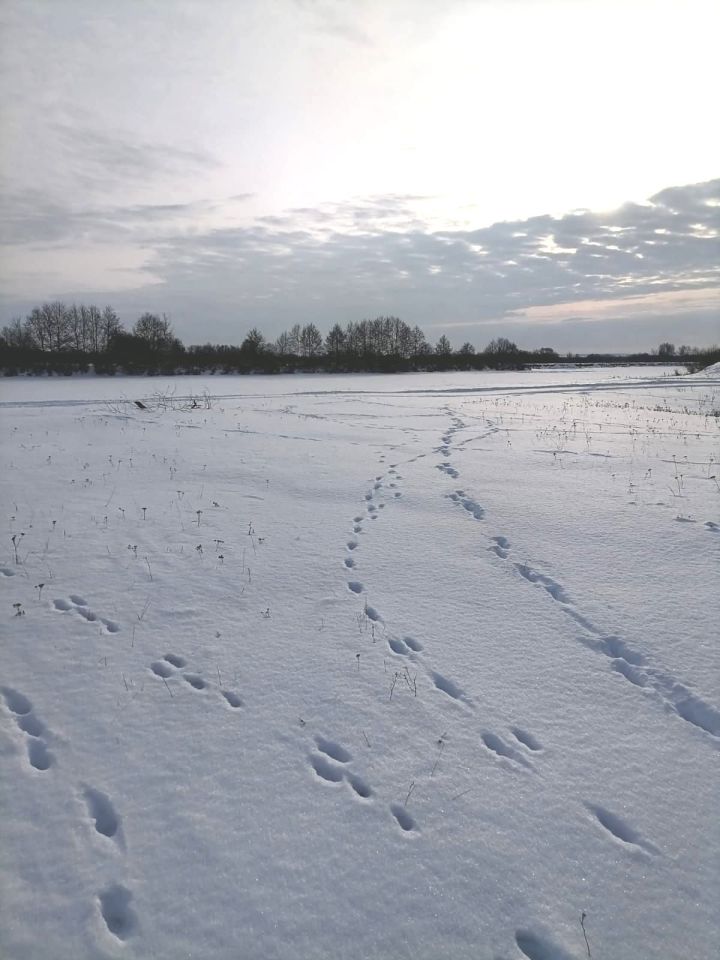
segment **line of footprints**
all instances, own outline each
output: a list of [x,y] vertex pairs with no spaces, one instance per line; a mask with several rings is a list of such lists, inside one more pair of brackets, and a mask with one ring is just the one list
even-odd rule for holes
[[[366,515],[360,514],[353,517],[353,534],[362,534],[364,520],[376,520],[380,515],[379,511],[385,509],[386,502],[374,502],[383,495],[385,475],[380,475],[375,477],[372,488],[365,493]],[[398,488],[398,481],[402,480],[402,476],[396,472],[395,465],[391,465],[387,475],[390,479],[387,485],[388,490],[392,491],[392,499],[398,499],[403,495]],[[356,560],[353,554],[360,545],[359,541],[353,537],[346,542],[346,548],[351,554],[344,559],[344,566],[349,570],[356,568]],[[356,580],[352,580],[348,582],[348,589],[355,594],[361,594],[364,590],[363,584]],[[380,620],[380,618],[372,608],[368,608],[366,612],[370,620]]]
[[[337,785],[347,783],[356,796],[362,801],[371,801],[373,792],[366,782],[349,768],[352,758],[350,752],[340,744],[317,735],[315,739],[316,750],[309,754],[309,762],[317,778],[330,785]],[[415,821],[403,804],[394,803],[390,805],[390,811],[402,830],[409,833],[418,830]]]
[[[325,783],[331,785],[347,784],[360,801],[371,801],[375,793],[364,779],[355,773],[350,766],[353,760],[351,752],[336,741],[317,735],[314,739],[315,747],[308,757],[309,763],[316,777]],[[531,733],[518,727],[512,727],[510,731],[517,745],[513,746],[491,731],[482,733],[481,739],[487,750],[501,760],[508,761],[510,769],[526,768],[533,769],[529,757],[543,752],[543,746]],[[617,839],[650,852],[657,852],[653,845],[642,839],[640,834],[614,814],[596,805],[586,804],[587,809],[594,814],[600,825]],[[390,811],[401,829],[406,832],[418,831],[417,824],[409,812],[406,804],[395,803],[390,805]]]
[[[559,604],[561,610],[579,624],[585,633],[576,636],[579,642],[610,660],[611,669],[637,687],[654,690],[670,709],[687,722],[716,738],[720,737],[720,712],[694,694],[679,680],[648,665],[643,654],[630,648],[622,638],[613,634],[607,634],[578,609],[562,584],[526,563],[512,561],[512,565],[520,576],[530,584],[547,592],[551,598]],[[484,509],[461,489],[446,495],[456,506],[460,506],[477,520],[484,520]],[[487,549],[503,560],[510,560],[511,544],[506,536],[488,536],[491,544]]]
[[[1,687],[0,692],[7,708],[24,737],[28,762],[33,769],[42,773],[48,771],[57,761],[48,748],[47,741],[53,736],[38,716],[30,700],[23,694],[9,687]],[[132,892],[120,883],[112,883],[96,894],[96,902],[101,917],[109,933],[118,940],[123,941],[132,935],[137,926],[137,918],[131,906]],[[110,841],[116,849],[124,850],[125,845],[120,818],[110,798],[104,793],[84,783],[81,788],[80,796],[86,808],[88,817],[97,835]]]
[[89,623],[98,623],[106,633],[114,634],[119,632],[120,626],[114,621],[98,615],[91,609],[86,601],[80,596],[72,594],[67,598],[59,598],[52,601],[52,605],[55,610],[61,613],[70,613],[78,616]]
[[[167,653],[160,659],[150,664],[150,670],[156,676],[165,681],[173,677],[179,678],[194,690],[199,691],[211,689],[213,685],[208,682],[202,675],[192,672],[183,672],[187,666],[187,661],[184,657],[171,653]],[[236,692],[226,689],[221,686],[220,693],[228,705],[235,710],[244,706],[241,698]]]
[[[543,746],[533,733],[514,725],[510,730],[511,739],[486,730],[480,734],[481,741],[486,750],[509,770],[536,772],[530,758],[543,754]],[[345,767],[351,760],[349,752],[339,744],[316,736],[317,752],[310,755],[310,763],[318,778],[332,784],[347,782],[362,799],[369,799],[373,794],[365,784]],[[586,807],[603,830],[622,843],[654,854],[657,849],[621,818],[602,807],[587,803]],[[562,586],[549,577],[523,564],[514,563],[518,573],[531,583],[542,587],[571,612],[569,599]],[[386,641],[393,654],[422,664],[423,645],[411,636],[398,637],[387,634]],[[437,690],[454,700],[474,710],[473,701],[456,683],[435,670],[425,667]],[[482,521],[486,518],[484,508],[463,490],[458,489],[447,495],[448,499],[468,513],[474,520]],[[408,833],[417,830],[417,825],[403,804],[393,804],[390,809],[401,828]],[[507,536],[488,536],[491,545],[487,549],[504,561],[510,557],[511,545]],[[375,519],[378,514],[372,501],[382,488],[383,476],[375,477],[373,488],[365,494],[370,519]],[[353,538],[346,545],[350,555],[344,559],[345,568],[352,570],[357,566],[354,554],[360,544]],[[453,433],[462,427],[461,421],[456,421],[443,437],[442,453],[448,457]],[[602,638],[606,641],[619,640],[619,648],[610,643],[611,649],[601,651],[612,657],[628,657],[628,651],[618,638]],[[348,589],[357,595],[364,591],[363,583],[354,580],[348,582]],[[366,605],[365,614],[370,620],[383,622],[375,608]],[[392,465],[389,470],[392,488],[402,478]],[[361,533],[363,516],[355,516],[353,533]],[[440,465],[441,472],[454,476],[451,464],[447,461]],[[572,610],[578,620],[585,619]]]

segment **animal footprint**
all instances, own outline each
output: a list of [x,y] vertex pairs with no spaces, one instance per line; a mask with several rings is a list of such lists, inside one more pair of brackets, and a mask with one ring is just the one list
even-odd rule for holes
[[359,777],[354,774],[347,772],[346,777],[347,781],[355,793],[362,799],[369,799],[372,797],[373,793],[372,789]]
[[398,655],[407,656],[410,654],[410,649],[405,642],[405,641],[399,638],[388,638],[388,644],[391,650]]
[[572,956],[554,943],[528,930],[517,930],[515,937],[516,943],[522,954],[530,960],[573,960]]
[[457,489],[454,493],[447,495],[449,499],[461,506],[477,520],[484,520],[484,509],[473,499],[466,495],[464,491]]
[[150,666],[150,668],[154,674],[161,678],[166,679],[173,675],[173,667],[164,660],[163,660],[153,662]]
[[134,912],[130,906],[132,895],[130,891],[120,884],[113,884],[98,894],[98,903],[102,917],[109,932],[120,941],[125,941],[134,933],[137,927],[137,920]]
[[226,690],[221,690],[222,695],[231,708],[237,709],[243,707],[243,702],[239,696],[239,695],[234,692]]
[[594,815],[601,826],[617,840],[624,844],[636,847],[648,852],[655,853],[659,852],[654,845],[643,839],[640,834],[620,817],[603,807],[591,804],[586,804],[587,809]]
[[506,559],[508,557],[510,549],[510,542],[506,537],[501,536],[490,537],[496,546],[489,547],[488,549],[493,552],[502,559]]
[[15,576],[15,572],[12,568],[6,567],[0,567],[0,576],[7,577],[7,578]]
[[174,667],[178,668],[182,668],[186,666],[187,662],[183,657],[170,653],[168,653],[162,658]]
[[351,754],[341,745],[334,741],[329,740],[321,736],[315,736],[315,742],[319,750],[335,761],[345,764],[350,762],[352,758]]
[[437,469],[442,472],[454,479],[457,479],[459,476],[459,472],[447,461],[437,465]]
[[363,583],[356,581],[349,581],[348,586],[349,590],[356,594],[359,594],[363,592],[364,588]]
[[189,673],[183,675],[183,679],[196,690],[204,690],[207,686],[207,682],[198,674]]
[[512,747],[506,744],[500,737],[490,732],[486,732],[481,735],[481,738],[488,749],[499,757],[508,759],[526,767],[531,768],[529,761],[525,757]]
[[94,822],[94,827],[97,833],[105,837],[118,841],[120,837],[120,819],[107,795],[94,788],[86,786],[83,792],[89,815]]
[[448,696],[455,700],[467,702],[467,698],[461,688],[451,680],[434,671],[430,671],[435,687]]
[[49,751],[45,742],[42,739],[30,738],[27,744],[28,759],[31,765],[36,769],[40,771],[46,771],[52,764],[54,759],[52,755]]
[[405,656],[409,656],[414,652],[420,652],[423,646],[417,641],[409,637],[403,638],[388,638],[388,644],[394,653]]
[[17,716],[22,716],[28,714],[33,710],[32,705],[28,698],[11,688],[4,687],[0,688],[8,708],[11,712]]
[[400,804],[392,804],[390,807],[391,812],[402,830],[409,833],[414,831],[417,829],[415,821],[404,806]]
[[511,732],[513,735],[519,742],[530,750],[535,752],[543,750],[542,745],[531,733],[517,727],[512,727]]
[[316,775],[323,781],[333,784],[338,784],[345,780],[356,796],[363,800],[369,800],[373,795],[373,791],[363,779],[349,770],[344,766],[352,762],[352,754],[339,743],[317,735],[314,740],[319,752],[309,755],[310,763]]
[[34,713],[32,703],[26,696],[11,688],[3,687],[0,690],[8,708],[13,715],[18,728],[27,735],[26,745],[28,760],[31,766],[38,771],[46,771],[54,763],[54,758],[43,737],[47,732],[45,726]]
[[99,622],[102,626],[105,632],[112,634],[119,632],[120,627],[116,622],[103,617],[99,616],[89,608],[87,603],[81,596],[73,594],[66,598],[58,598],[53,600],[52,604],[55,610],[62,613],[71,612],[75,613],[88,622],[93,623]]
[[341,783],[345,775],[342,769],[329,762],[326,757],[318,755],[310,755],[310,763],[318,777],[327,782],[334,783]]
[[518,571],[528,582],[542,586],[552,597],[552,598],[560,603],[566,604],[571,603],[563,587],[549,577],[535,570],[526,565],[517,563],[515,567]]

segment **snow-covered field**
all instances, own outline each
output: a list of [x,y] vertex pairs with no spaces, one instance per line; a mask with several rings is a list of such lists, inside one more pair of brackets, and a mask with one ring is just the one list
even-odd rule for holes
[[0,956],[9,960],[108,958],[330,958],[563,960],[715,957],[720,939],[720,830],[718,823],[720,520],[720,374],[680,378],[629,369],[400,376],[17,379],[1,382],[2,548]]

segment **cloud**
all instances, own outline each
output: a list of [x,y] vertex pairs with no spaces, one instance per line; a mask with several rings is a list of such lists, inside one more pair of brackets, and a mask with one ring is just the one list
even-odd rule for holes
[[78,183],[86,189],[107,193],[108,188],[146,186],[149,180],[159,183],[168,178],[205,175],[220,165],[210,153],[161,142],[140,141],[120,132],[101,131],[88,125],[58,122],[49,126],[48,134],[60,150],[59,161],[67,165],[74,174]]
[[226,225],[206,225],[214,209],[225,209],[223,201],[95,207],[72,211],[33,195],[16,198],[8,222],[17,242],[37,244],[41,236],[59,244],[137,242],[147,251],[141,284],[150,276],[158,283],[149,296],[165,298],[166,307],[187,318],[177,324],[180,335],[193,340],[192,317],[204,317],[203,333],[221,341],[239,338],[232,325],[241,317],[264,328],[270,336],[291,323],[312,319],[320,325],[383,313],[394,313],[435,330],[488,331],[494,324],[586,328],[591,317],[618,324],[632,315],[648,325],[658,315],[677,316],[684,310],[703,319],[718,301],[720,270],[717,253],[720,230],[720,179],[661,191],[644,204],[626,204],[610,212],[576,211],[557,217],[543,215],[466,230],[434,230],[416,214],[425,197],[396,194],[301,208]]

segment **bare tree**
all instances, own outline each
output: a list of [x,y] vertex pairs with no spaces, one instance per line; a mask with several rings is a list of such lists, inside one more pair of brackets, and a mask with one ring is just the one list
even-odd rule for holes
[[452,347],[450,342],[446,335],[443,334],[438,340],[435,349],[435,353],[440,356],[449,356],[452,352]]
[[138,319],[133,328],[133,334],[145,341],[152,350],[157,350],[172,343],[174,339],[171,322],[165,313],[161,316],[147,312]]
[[246,336],[240,348],[243,353],[251,355],[258,355],[265,349],[266,345],[264,335],[256,328],[252,328]]
[[20,318],[14,318],[9,325],[3,327],[0,335],[8,347],[23,348],[32,348],[36,345],[27,321],[23,322]]
[[344,351],[346,343],[346,334],[337,322],[328,333],[325,342],[326,353],[336,358]]
[[289,343],[289,353],[295,356],[299,356],[301,352],[301,329],[300,324],[295,324],[288,333]]
[[312,323],[303,326],[300,336],[300,347],[302,356],[311,358],[322,354],[322,337],[317,327]]
[[519,349],[515,343],[504,337],[499,337],[492,340],[486,347],[484,352],[492,354],[513,353],[518,353]]
[[108,305],[104,309],[100,318],[96,321],[94,318],[93,323],[97,323],[97,337],[95,343],[95,348],[98,353],[109,349],[115,337],[123,331],[118,317],[112,307]]
[[290,355],[292,353],[291,348],[291,339],[289,333],[286,331],[279,335],[273,346],[275,353],[280,356]]

